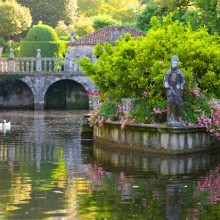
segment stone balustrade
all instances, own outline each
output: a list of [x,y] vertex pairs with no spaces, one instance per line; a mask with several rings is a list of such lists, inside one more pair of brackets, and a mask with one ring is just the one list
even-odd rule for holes
[[10,54],[8,58],[2,58],[0,55],[0,73],[17,73],[15,72],[22,73],[44,72],[67,72],[76,73],[76,75],[82,75],[82,72],[80,68],[76,63],[76,60],[71,60],[68,58],[42,58],[41,55],[41,51],[39,48],[37,51],[37,56],[35,57],[15,58],[13,49],[10,49]]

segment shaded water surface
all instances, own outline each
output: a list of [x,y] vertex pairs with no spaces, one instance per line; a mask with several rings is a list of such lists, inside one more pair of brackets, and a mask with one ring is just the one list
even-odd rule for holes
[[12,125],[10,130],[0,130],[0,219],[18,219],[79,220],[93,219],[98,220],[124,220],[131,219],[146,220],[177,220],[220,219],[220,155],[219,151],[187,156],[171,157],[162,157],[119,151],[96,145],[88,141],[80,140],[80,118],[87,112],[69,111],[5,111],[0,113],[0,119],[10,120]]

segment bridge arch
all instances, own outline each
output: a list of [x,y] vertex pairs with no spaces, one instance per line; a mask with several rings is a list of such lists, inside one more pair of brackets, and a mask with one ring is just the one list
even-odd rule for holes
[[[44,109],[45,107],[45,100],[46,94],[49,88],[54,84],[60,81],[63,81],[68,80],[80,85],[81,87],[85,92],[90,91],[95,91],[96,87],[94,83],[86,76],[85,75],[81,75],[77,76],[73,74],[57,74],[52,73],[50,74],[46,73],[44,74],[37,74],[25,75],[22,79],[23,83],[24,82],[29,86],[33,93],[34,97],[34,108],[37,109]],[[89,104],[89,108],[91,108],[89,100],[88,99]]]
[[32,89],[29,87],[30,86],[21,80],[15,80],[17,81],[6,82],[1,82],[0,85],[0,108],[4,109],[8,108],[6,109],[34,109],[34,95]]
[[47,109],[89,109],[89,98],[86,94],[86,89],[79,83],[74,80],[70,79],[62,79],[57,81],[56,81],[48,87],[48,88],[45,94],[44,101],[44,108]]

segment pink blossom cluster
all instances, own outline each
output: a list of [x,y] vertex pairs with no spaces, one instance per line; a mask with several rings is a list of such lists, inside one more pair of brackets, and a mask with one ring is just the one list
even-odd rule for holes
[[120,119],[121,125],[121,129],[124,129],[126,124],[130,123],[134,123],[134,119],[132,118],[133,117],[128,114],[125,114],[121,116],[121,121]]
[[203,126],[205,126],[207,131],[208,132],[212,135],[216,137],[216,138],[220,140],[220,105],[213,101],[210,107],[210,114],[211,115],[207,116],[203,114],[198,118],[198,125]]
[[100,108],[101,107],[98,107],[94,109],[91,113],[90,117],[88,118],[88,122],[91,128],[92,127],[94,126],[95,128],[100,127],[102,126],[105,121],[105,118],[102,116],[101,116],[99,112]]
[[162,114],[166,112],[168,110],[164,109],[166,110],[158,108],[153,108],[153,113],[156,114]]
[[195,196],[198,196],[205,192],[206,192],[210,193],[208,195],[209,201],[211,204],[215,204],[220,201],[220,165],[217,165],[217,166],[210,170],[206,175],[206,176],[197,181],[197,188],[195,192]]
[[86,94],[88,96],[100,96],[100,92],[99,91],[95,91],[91,92],[92,91],[87,91]]
[[88,166],[88,170],[89,178],[92,179],[92,185],[93,189],[99,190],[102,185],[101,180],[106,177],[109,177],[110,175],[110,173],[106,171],[104,171],[102,167],[96,164],[89,164]]
[[121,115],[123,112],[123,106],[122,105],[118,105],[116,112],[116,116]]
[[200,95],[200,91],[201,89],[200,88],[196,88],[195,90],[194,88],[193,94],[197,97],[201,96]]

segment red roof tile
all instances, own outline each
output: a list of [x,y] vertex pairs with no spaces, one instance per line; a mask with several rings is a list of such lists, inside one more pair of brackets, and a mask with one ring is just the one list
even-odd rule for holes
[[145,33],[135,30],[130,27],[118,26],[107,26],[91,34],[84,36],[73,42],[69,42],[68,46],[69,45],[95,45],[98,43],[104,44],[102,43],[107,42],[108,42],[113,44],[116,40],[120,39],[120,36],[122,36],[126,34],[126,33],[130,33],[132,37],[143,36],[145,36]]

